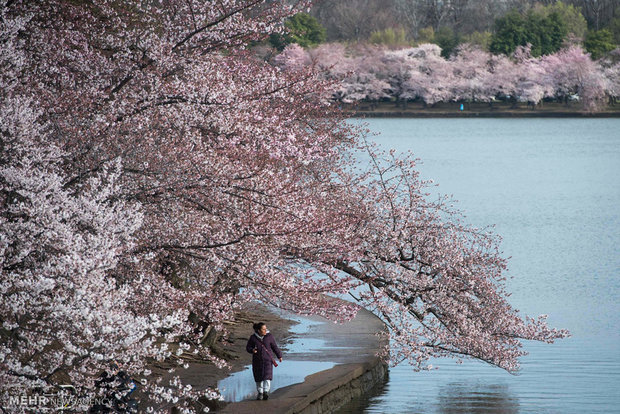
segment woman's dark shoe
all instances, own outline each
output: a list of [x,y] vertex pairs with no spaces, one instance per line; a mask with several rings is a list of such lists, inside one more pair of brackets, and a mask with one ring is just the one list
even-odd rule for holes
[[264,393],[263,396],[263,400],[268,400],[269,396],[268,393]]
[[261,400],[265,399],[263,393],[258,393],[256,400],[257,398],[257,400]]

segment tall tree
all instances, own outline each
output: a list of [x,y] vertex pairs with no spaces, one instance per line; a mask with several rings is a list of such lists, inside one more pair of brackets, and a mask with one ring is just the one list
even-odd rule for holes
[[544,6],[536,5],[535,11],[544,17],[548,17],[551,13],[556,13],[560,19],[562,21],[566,24],[568,32],[581,42],[584,39],[587,28],[587,24],[586,20],[578,8],[573,5],[560,1]]
[[444,25],[444,24],[450,17],[453,13],[454,9],[453,3],[462,4],[463,0],[450,1],[436,0],[422,0],[422,9],[426,18],[427,24],[437,30]]
[[283,34],[275,33],[270,36],[270,43],[281,52],[288,44],[295,43],[303,47],[316,46],[326,40],[326,29],[318,22],[314,16],[306,13],[299,13],[286,20],[284,24],[286,32]]
[[409,0],[394,0],[395,5],[395,9],[399,16],[401,24],[406,28],[411,38],[417,39],[419,30],[424,27],[425,22],[422,15],[418,2]]
[[548,14],[530,10],[524,15],[515,10],[496,20],[495,31],[490,46],[490,50],[494,53],[498,53],[511,54],[519,46],[525,46],[529,43],[532,47],[532,53],[536,56],[553,53],[559,50],[568,33],[568,27],[557,12],[552,12]]
[[612,32],[607,29],[603,29],[598,31],[589,31],[586,36],[585,40],[584,45],[587,51],[591,54],[593,59],[599,59],[607,53],[615,49],[617,45],[615,44]]
[[544,69],[545,76],[555,94],[561,98],[566,99],[572,95],[578,96],[586,109],[594,110],[604,101],[605,95],[605,81],[603,72],[596,62],[593,62],[585,52],[580,47],[572,46],[553,55],[543,57],[540,61],[540,64]]
[[355,41],[367,40],[373,31],[377,31],[396,26],[396,17],[394,13],[393,0],[382,1],[370,0],[336,0],[328,2],[320,2],[313,8],[312,12],[318,19],[321,24],[326,27],[328,41],[335,41],[344,40]]
[[528,40],[525,24],[525,20],[521,13],[515,10],[513,10],[504,16],[496,20],[495,27],[495,31],[490,46],[491,53],[502,53],[509,56],[518,46],[527,44]]
[[573,4],[580,9],[587,21],[590,28],[596,30],[600,30],[608,24],[618,9],[620,9],[620,4],[615,0],[568,0],[568,2]]

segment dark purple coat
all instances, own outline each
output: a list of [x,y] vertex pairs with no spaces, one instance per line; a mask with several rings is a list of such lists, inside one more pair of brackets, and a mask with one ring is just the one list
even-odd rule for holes
[[[252,368],[254,379],[257,382],[273,379],[273,370],[272,359],[282,358],[282,353],[278,347],[272,334],[268,332],[263,338],[262,343],[264,347],[261,345],[261,341],[254,333],[249,339],[246,348],[247,352],[252,354]],[[255,348],[258,352],[254,353]]]

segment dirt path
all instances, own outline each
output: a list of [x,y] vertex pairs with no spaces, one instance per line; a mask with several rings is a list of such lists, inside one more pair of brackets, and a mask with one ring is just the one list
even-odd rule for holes
[[[227,360],[230,365],[230,369],[226,368],[221,369],[209,362],[191,357],[184,358],[189,366],[186,370],[172,363],[155,363],[152,369],[154,375],[162,376],[162,383],[165,384],[175,376],[180,376],[184,385],[190,384],[194,390],[199,391],[216,388],[219,381],[229,376],[235,372],[243,370],[245,366],[251,363],[251,357],[245,350],[248,339],[253,332],[252,325],[257,322],[264,322],[272,334],[278,339],[278,343],[284,343],[290,335],[289,329],[297,322],[282,318],[261,305],[252,303],[244,306],[242,310],[237,313],[235,321],[227,324],[228,337],[224,339],[219,337],[214,346],[214,352],[219,356]],[[202,403],[213,409],[221,408],[225,404],[217,401],[203,401],[196,406],[198,412],[202,412]],[[168,373],[169,368],[177,367],[174,373]]]

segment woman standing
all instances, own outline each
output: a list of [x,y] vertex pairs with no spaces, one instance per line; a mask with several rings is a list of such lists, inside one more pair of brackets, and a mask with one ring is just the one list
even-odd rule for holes
[[257,400],[267,400],[273,374],[273,365],[277,366],[274,355],[282,362],[282,353],[278,347],[272,334],[267,329],[265,323],[260,322],[253,325],[254,333],[249,339],[246,348],[247,352],[253,354],[252,361],[252,366],[253,374],[257,387],[258,395]]

